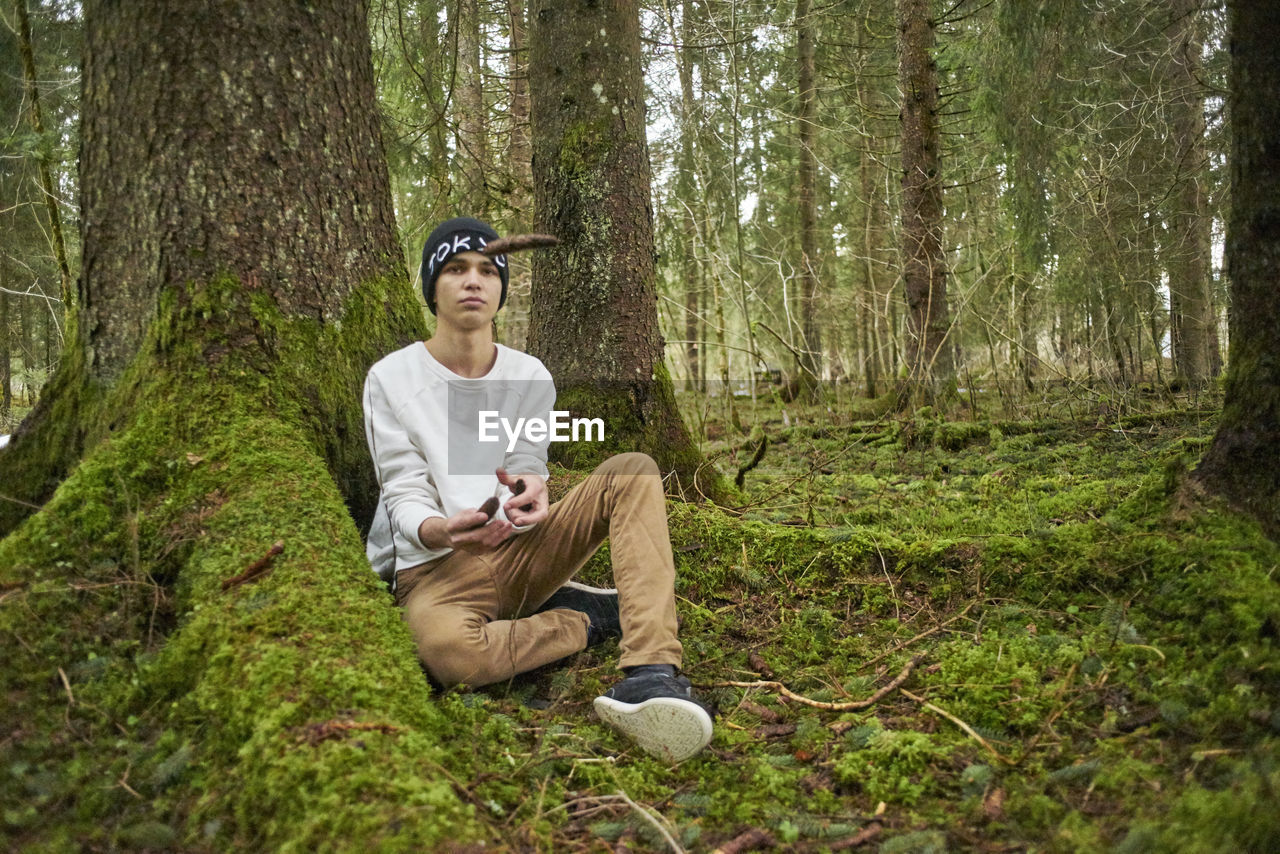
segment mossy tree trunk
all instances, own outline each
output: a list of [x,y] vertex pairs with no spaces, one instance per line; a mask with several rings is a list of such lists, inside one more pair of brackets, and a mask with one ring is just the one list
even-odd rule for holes
[[580,416],[605,419],[605,443],[552,446],[556,451],[571,447],[572,464],[581,466],[622,450],[646,451],[687,490],[718,491],[677,410],[671,380],[663,362],[656,303],[654,249],[638,5],[634,0],[537,0],[530,4],[530,81],[536,230],[558,235],[562,245],[535,258],[533,301],[528,348],[548,366],[560,392],[557,406]]
[[902,204],[902,273],[907,307],[907,361],[910,375],[900,397],[902,405],[932,404],[947,396],[954,386],[952,348],[947,345],[950,324],[947,301],[945,257],[942,244],[943,228],[942,179],[939,160],[941,136],[937,69],[932,54],[935,42],[935,23],[932,19],[929,0],[897,0],[897,24],[899,32],[899,82],[901,94]]
[[1230,155],[1231,205],[1226,246],[1226,263],[1231,282],[1230,342],[1224,408],[1216,434],[1196,473],[1200,483],[1258,518],[1273,537],[1280,536],[1280,350],[1276,346],[1276,330],[1280,322],[1280,187],[1280,103],[1274,96],[1280,89],[1280,22],[1270,4],[1238,0],[1228,5],[1231,53],[1230,114],[1232,140]]
[[[365,6],[328,0],[302,7],[286,1],[86,3],[81,167],[83,260],[76,327],[51,388],[0,461],[10,487],[44,506],[0,542],[0,635],[7,645],[0,689],[26,728],[0,746],[6,768],[22,762],[57,781],[30,822],[13,812],[18,848],[316,850],[353,839],[376,850],[417,850],[486,836],[438,763],[445,760],[443,713],[430,702],[405,626],[371,574],[344,498],[364,516],[375,491],[361,426],[360,387],[369,363],[422,334],[424,326],[401,269],[375,102]],[[255,565],[262,574],[233,584]],[[39,735],[66,731],[61,743]]]

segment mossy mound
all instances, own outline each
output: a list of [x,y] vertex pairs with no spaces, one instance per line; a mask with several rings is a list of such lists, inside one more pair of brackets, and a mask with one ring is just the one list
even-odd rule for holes
[[[0,543],[0,627],[7,644],[2,686],[14,717],[3,748],[7,788],[22,795],[3,815],[10,849],[332,850],[358,838],[380,850],[404,850],[493,838],[453,774],[468,776],[468,759],[448,747],[460,721],[432,701],[398,612],[369,571],[361,541],[333,475],[347,446],[332,433],[358,431],[337,414],[336,388],[352,395],[370,358],[361,336],[385,340],[389,313],[370,310],[387,292],[376,284],[364,289],[340,324],[320,333],[310,323],[282,321],[261,304],[238,314],[278,349],[272,360],[244,341],[222,352],[198,331],[211,315],[233,312],[242,296],[232,283],[216,283],[152,328],[152,341],[134,369],[136,396],[118,430],[94,447],[44,507]],[[320,351],[331,355],[303,386],[300,371]],[[325,401],[323,391],[297,396],[298,388],[331,388],[336,399]],[[232,584],[254,565],[262,572]]]

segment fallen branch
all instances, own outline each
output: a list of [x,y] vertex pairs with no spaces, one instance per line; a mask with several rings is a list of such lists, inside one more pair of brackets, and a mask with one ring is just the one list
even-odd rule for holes
[[925,657],[921,654],[911,659],[897,676],[890,682],[866,699],[857,701],[838,703],[813,700],[793,692],[780,682],[774,681],[757,681],[753,682],[725,681],[713,683],[712,687],[764,688],[777,691],[787,698],[812,707],[827,711],[853,711],[869,707],[899,687],[905,682],[916,665]]
[[924,708],[937,714],[953,723],[984,747],[997,760],[1008,765],[1015,765],[1014,761],[1004,756],[971,727],[961,719],[925,699],[902,688],[901,693],[905,696],[920,704]]
[[33,509],[38,510],[42,509],[41,505],[38,505],[27,501],[9,496],[4,494],[0,494],[0,499]]
[[268,571],[275,557],[282,553],[284,549],[284,541],[276,541],[265,555],[253,563],[238,575],[222,581],[221,590],[226,590],[254,579],[264,574]]

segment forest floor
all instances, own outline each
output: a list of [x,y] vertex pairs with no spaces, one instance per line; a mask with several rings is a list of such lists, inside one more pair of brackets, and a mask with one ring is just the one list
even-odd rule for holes
[[[441,773],[478,823],[458,828],[459,839],[489,838],[487,850],[612,851],[1046,851],[1280,851],[1280,578],[1280,550],[1253,525],[1198,495],[1185,476],[1209,442],[1217,412],[1211,401],[1095,397],[1036,401],[984,415],[980,400],[942,420],[927,409],[908,417],[881,414],[874,402],[845,399],[823,406],[737,399],[739,431],[719,398],[683,400],[708,457],[731,477],[769,441],[730,509],[671,502],[670,514],[687,674],[719,714],[711,747],[675,768],[646,756],[593,717],[591,701],[616,680],[617,644],[604,644],[562,663],[482,691],[454,690],[426,699],[444,724]],[[0,789],[21,794],[5,803],[0,830],[45,850],[215,850],[234,820],[255,834],[252,815],[180,822],[213,809],[182,735],[134,724],[156,711],[145,705],[99,715],[86,699],[122,610],[105,610],[63,658],[69,665],[6,694],[14,730],[0,745]],[[377,725],[331,721],[316,739],[332,751],[374,748]],[[151,646],[163,593],[153,580],[134,610]],[[8,584],[0,589],[15,622],[40,601]],[[608,582],[607,547],[582,572],[586,581]],[[334,839],[332,850],[379,849],[378,843]],[[553,484],[561,492],[579,475],[560,470]],[[34,707],[36,696],[59,697],[66,707]],[[137,640],[119,643],[125,673]]]
[[[741,520],[686,504],[671,507],[687,673],[720,714],[711,748],[674,769],[645,757],[593,719],[590,703],[613,680],[616,649],[610,644],[496,690],[446,695],[444,702],[468,708],[485,755],[470,795],[505,826],[508,844],[565,850],[1008,851],[1259,851],[1280,849],[1279,691],[1280,551],[1251,525],[1194,497],[1184,475],[1210,440],[1216,413],[1185,401],[1121,406],[1044,407],[1038,417],[943,422],[926,410],[906,419],[772,402],[739,417],[757,425],[755,439],[733,438],[722,414],[697,417],[710,453],[730,475],[751,456],[761,435],[771,439],[760,464],[745,476]],[[493,718],[509,720],[510,740],[493,760]],[[599,556],[584,575],[606,582],[607,557]]]

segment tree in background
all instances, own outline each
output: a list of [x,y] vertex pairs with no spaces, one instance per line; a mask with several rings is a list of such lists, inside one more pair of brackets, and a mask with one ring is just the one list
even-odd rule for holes
[[1169,10],[1170,22],[1168,26],[1170,107],[1173,112],[1171,142],[1175,149],[1171,157],[1177,165],[1175,192],[1170,194],[1168,268],[1172,352],[1175,375],[1192,388],[1201,389],[1217,372],[1217,335],[1211,294],[1212,226],[1207,197],[1207,159],[1205,132],[1205,86],[1203,80],[1203,21],[1199,0],[1177,0]]
[[[4,130],[0,132],[0,310],[6,314],[0,325],[0,344],[9,354],[0,369],[11,381],[4,386],[5,396],[14,387],[19,414],[31,404],[55,365],[62,338],[67,294],[74,292],[73,279],[78,261],[74,230],[77,212],[71,202],[75,195],[76,177],[74,167],[78,111],[73,80],[78,71],[80,32],[76,9],[57,3],[14,2],[0,7],[0,113]],[[0,411],[0,432],[9,432],[8,410]]]
[[1231,204],[1225,255],[1231,283],[1230,341],[1224,408],[1214,437],[1195,474],[1201,484],[1258,518],[1273,537],[1280,536],[1280,350],[1276,346],[1276,329],[1280,327],[1280,193],[1280,103],[1274,96],[1280,89],[1280,22],[1269,3],[1237,0],[1228,4],[1231,62],[1229,113],[1232,131],[1230,168]]
[[684,489],[714,489],[676,407],[672,383],[664,362],[656,308],[653,235],[638,5],[628,0],[605,5],[573,0],[540,0],[530,5],[530,80],[534,183],[535,229],[556,235],[563,243],[533,260],[534,290],[528,350],[544,362],[558,383],[558,407],[605,421],[607,442],[592,449],[597,455],[639,449],[652,455],[664,471],[674,471]]
[[947,267],[942,243],[943,228],[942,175],[939,161],[940,131],[937,70],[932,54],[936,37],[928,0],[898,0],[897,8],[900,37],[900,78],[902,129],[902,276],[907,305],[907,363],[910,377],[901,399],[905,405],[935,402],[945,397],[954,383],[952,348],[948,343],[950,324],[947,302]]
[[796,119],[797,126],[799,167],[798,174],[800,252],[798,302],[801,328],[798,371],[801,384],[813,397],[821,368],[821,335],[818,327],[816,298],[822,266],[819,251],[817,215],[817,166],[815,148],[816,101],[815,64],[815,50],[816,28],[810,0],[797,0],[795,18],[798,82],[797,92],[799,109]]

